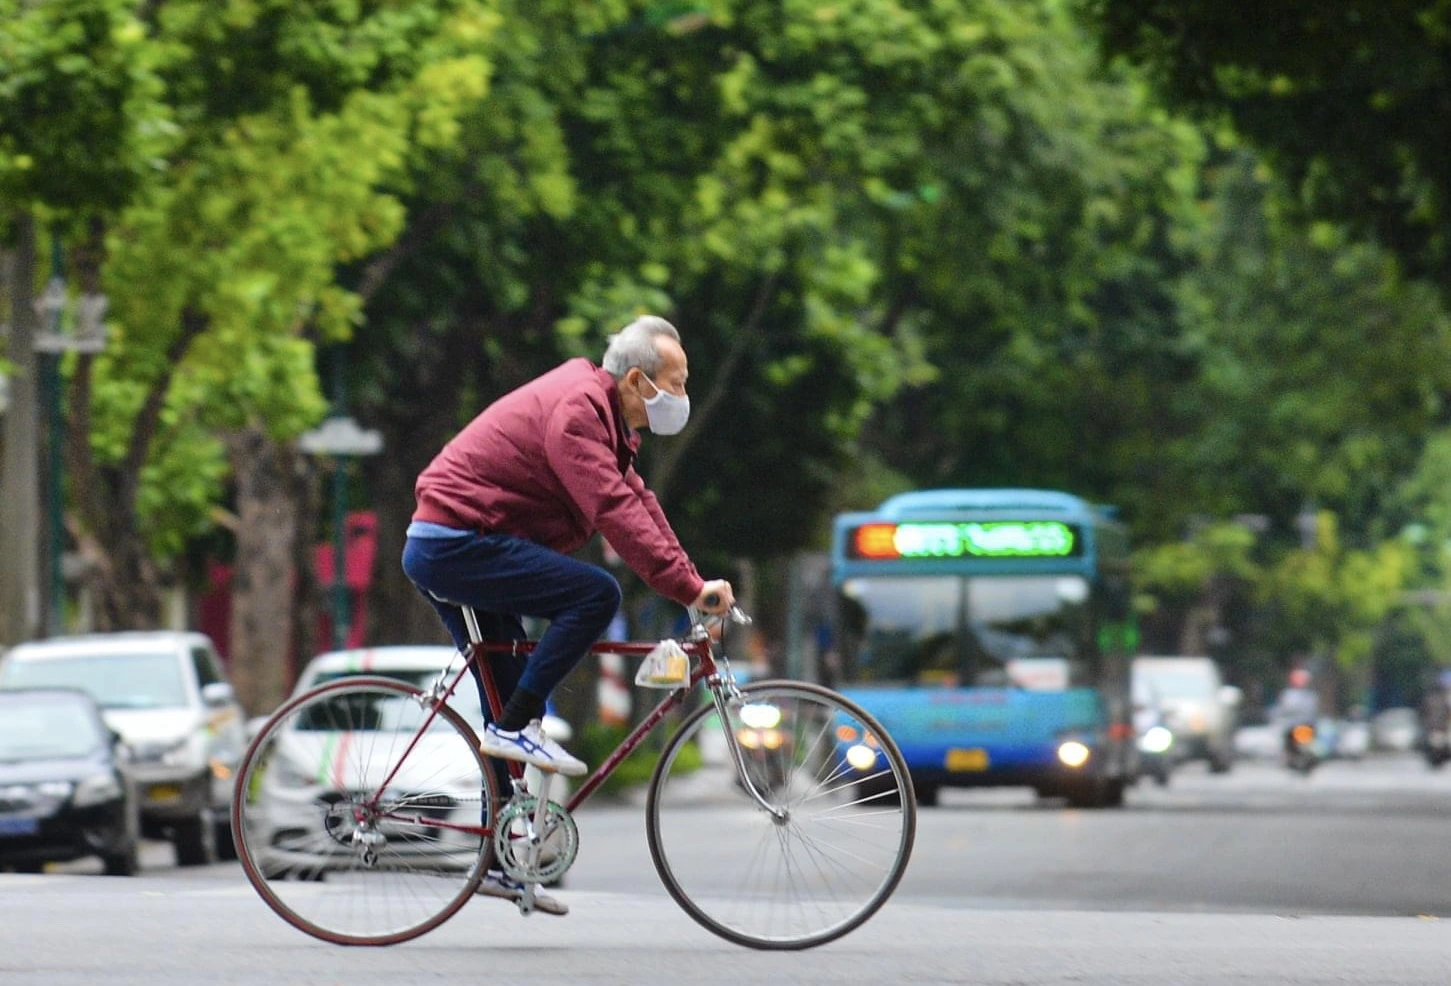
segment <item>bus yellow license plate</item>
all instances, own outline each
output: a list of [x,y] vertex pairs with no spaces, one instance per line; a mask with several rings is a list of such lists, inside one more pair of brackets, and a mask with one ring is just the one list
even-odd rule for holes
[[945,766],[948,771],[957,772],[975,772],[988,770],[989,764],[989,758],[986,750],[979,748],[970,749],[951,749],[947,752]]
[[172,802],[181,800],[183,793],[182,789],[179,785],[165,784],[150,785],[147,794],[147,800],[154,802]]

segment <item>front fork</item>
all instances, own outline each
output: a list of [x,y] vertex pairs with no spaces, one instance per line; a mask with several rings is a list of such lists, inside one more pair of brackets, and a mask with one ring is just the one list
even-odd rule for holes
[[744,699],[739,689],[730,678],[717,675],[708,680],[709,689],[726,738],[727,744],[743,787],[759,807],[771,815],[776,822],[785,822],[790,815],[785,807],[773,804],[756,786],[748,768],[735,731],[731,726],[730,712],[744,703]]

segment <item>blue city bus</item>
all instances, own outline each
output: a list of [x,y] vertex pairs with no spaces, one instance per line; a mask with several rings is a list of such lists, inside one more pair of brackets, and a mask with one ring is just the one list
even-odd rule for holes
[[[1027,489],[943,489],[904,493],[884,501],[876,511],[838,515],[835,521],[832,554],[837,652],[827,668],[835,686],[874,715],[901,749],[921,803],[934,804],[943,786],[1023,786],[1083,807],[1118,807],[1137,767],[1130,698],[1129,654],[1135,642],[1129,602],[1127,536],[1111,510],[1066,493]],[[858,786],[870,789],[872,760],[845,756],[852,737],[841,737],[843,771],[860,770]]]

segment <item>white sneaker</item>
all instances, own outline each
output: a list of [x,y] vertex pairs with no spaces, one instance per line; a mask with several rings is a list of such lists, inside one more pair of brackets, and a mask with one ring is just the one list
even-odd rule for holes
[[536,719],[519,731],[499,730],[493,723],[487,724],[480,741],[480,749],[485,755],[523,762],[568,776],[581,776],[587,772],[586,765],[563,749],[557,742],[544,735],[540,720]]
[[[501,871],[489,870],[476,889],[476,894],[517,902],[524,890],[523,885],[506,876]],[[534,899],[534,909],[544,913],[557,916],[566,916],[569,912],[568,905],[551,895],[543,893],[536,888]]]

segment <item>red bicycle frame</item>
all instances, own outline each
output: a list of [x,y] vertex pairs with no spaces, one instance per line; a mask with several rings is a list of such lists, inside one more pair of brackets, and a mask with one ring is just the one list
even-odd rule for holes
[[[565,806],[572,813],[597,789],[667,715],[682,704],[686,695],[701,681],[717,673],[710,640],[691,640],[681,644],[687,654],[697,658],[689,684],[672,690],[621,742],[604,762],[589,775]],[[491,654],[529,654],[536,645],[535,641],[522,640],[509,642],[491,641],[471,644],[467,659],[432,707],[407,747],[368,803],[369,809],[375,809],[379,800],[436,717],[438,709],[456,690],[472,664],[477,661],[492,719],[496,720],[502,715],[504,703],[498,691],[490,662],[485,658]],[[591,648],[591,653],[643,657],[659,644],[601,640]],[[391,820],[409,822],[428,828],[447,829],[474,834],[491,835],[492,827],[469,826],[418,816],[412,818],[389,813]],[[524,764],[517,761],[505,761],[511,776],[517,780],[523,776]]]

